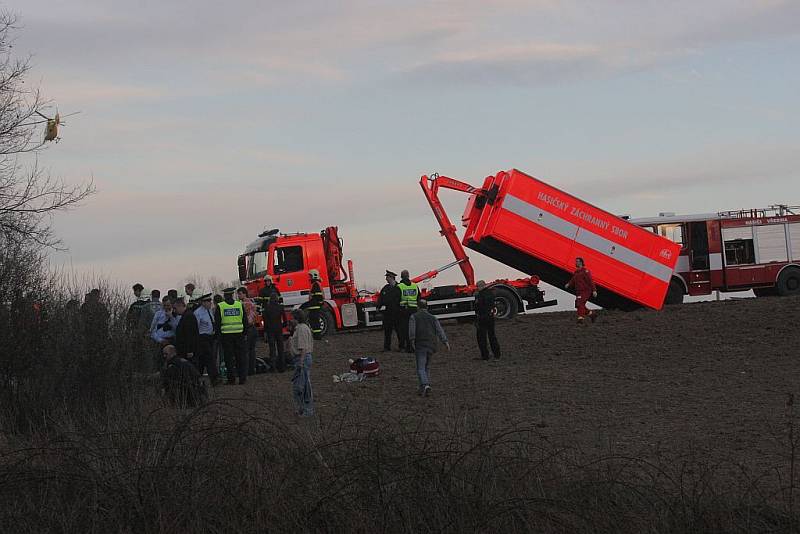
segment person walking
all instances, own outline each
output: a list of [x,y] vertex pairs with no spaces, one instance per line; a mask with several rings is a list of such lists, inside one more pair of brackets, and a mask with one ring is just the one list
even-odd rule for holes
[[308,322],[315,340],[320,339],[322,334],[321,313],[321,309],[325,299],[321,286],[321,280],[319,271],[312,268],[309,272],[309,276],[311,280],[311,286],[309,296],[309,303],[306,309],[308,313]]
[[495,331],[495,318],[497,311],[495,303],[496,295],[493,287],[486,287],[485,281],[479,280],[476,285],[478,290],[475,296],[475,306],[477,333],[477,343],[483,360],[490,360],[490,354],[487,345],[487,340],[494,358],[499,359],[501,355],[500,348]]
[[418,395],[429,396],[432,390],[430,383],[429,371],[432,354],[437,351],[437,339],[443,343],[449,352],[450,346],[447,337],[437,318],[427,311],[427,302],[419,299],[418,306],[418,311],[409,318],[409,343],[416,355],[416,363],[419,386]]
[[212,299],[211,293],[199,297],[200,306],[193,312],[198,324],[198,333],[197,352],[195,355],[195,362],[201,375],[206,371],[208,374],[209,380],[212,386],[217,386],[219,383],[219,370],[216,355],[215,339],[214,306]]
[[387,283],[381,290],[376,305],[378,312],[383,308],[382,319],[384,335],[384,339],[383,352],[391,351],[391,344],[393,331],[397,334],[398,344],[402,351],[402,337],[400,333],[399,324],[401,310],[400,306],[401,298],[401,291],[397,284],[396,279],[397,275],[393,271],[386,270],[385,278]]
[[264,322],[264,328],[265,340],[269,350],[271,367],[273,371],[284,372],[286,368],[286,363],[284,345],[283,331],[286,325],[283,302],[282,296],[274,298],[270,298],[267,304],[262,307],[262,315]]
[[228,375],[227,384],[235,385],[237,375],[239,385],[245,385],[248,375],[248,364],[245,352],[245,333],[248,327],[247,316],[242,302],[234,300],[235,288],[226,288],[223,292],[224,300],[218,304],[215,314],[215,325],[220,336]]
[[410,318],[417,310],[419,297],[420,295],[418,285],[410,280],[408,271],[404,269],[401,273],[401,281],[397,284],[401,294],[399,322],[398,323],[400,337],[399,339],[400,351],[405,350],[410,353],[414,352],[409,342],[409,324]]
[[575,261],[576,269],[568,283],[565,286],[565,290],[574,289],[576,296],[575,306],[577,310],[577,320],[578,324],[585,324],[585,317],[589,317],[594,324],[598,314],[592,310],[588,310],[586,304],[591,296],[597,298],[597,291],[590,272],[585,266],[583,258],[577,257]]
[[248,326],[245,332],[245,336],[246,356],[248,364],[248,375],[256,375],[256,345],[258,338],[258,333],[256,324],[257,316],[256,304],[249,298],[247,288],[243,286],[237,289],[237,298],[242,303],[247,318]]
[[175,330],[175,338],[174,343],[178,356],[199,367],[197,358],[199,338],[199,328],[197,319],[193,313],[188,308],[187,304],[183,298],[178,298],[173,305],[176,316],[178,320]]
[[311,370],[313,347],[313,334],[307,322],[307,316],[304,310],[296,309],[292,311],[293,321],[293,332],[290,342],[291,352],[294,358],[294,374],[292,378],[292,395],[297,415],[306,417],[314,415],[314,408],[313,393],[311,383]]

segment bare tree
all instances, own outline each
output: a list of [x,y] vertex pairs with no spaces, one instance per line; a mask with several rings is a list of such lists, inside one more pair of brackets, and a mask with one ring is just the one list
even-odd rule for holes
[[52,177],[38,166],[36,154],[46,146],[45,136],[50,137],[58,124],[56,119],[47,120],[47,114],[53,106],[41,96],[40,92],[25,85],[25,78],[30,69],[30,58],[15,58],[12,53],[12,35],[16,27],[16,17],[8,13],[0,13],[0,247],[12,243],[25,243],[35,247],[58,247],[60,242],[54,235],[52,228],[52,214],[75,206],[95,192],[91,180],[74,186]]

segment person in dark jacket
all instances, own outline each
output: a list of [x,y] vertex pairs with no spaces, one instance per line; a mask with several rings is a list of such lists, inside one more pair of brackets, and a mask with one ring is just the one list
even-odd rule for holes
[[189,310],[184,298],[177,298],[173,305],[176,313],[179,317],[175,332],[175,348],[179,357],[186,359],[197,366],[199,366],[199,361],[194,357],[198,352],[199,332],[197,319],[193,313]]
[[101,301],[100,289],[93,289],[85,296],[85,301],[80,308],[80,313],[83,329],[84,336],[87,346],[87,351],[91,353],[97,352],[101,352],[108,339],[109,329],[109,313],[107,308]]
[[305,309],[308,314],[308,325],[310,326],[314,339],[321,339],[323,327],[321,320],[322,307],[324,303],[325,299],[321,284],[321,279],[319,271],[314,268],[308,271],[311,284],[308,303]]
[[410,275],[408,270],[401,270],[401,279],[398,285],[401,295],[399,320],[398,318],[399,331],[401,335],[399,341],[401,353],[404,350],[409,353],[413,353],[414,351],[408,339],[409,325],[410,317],[418,310],[417,303],[420,298],[420,293],[418,285],[414,282],[410,280]]
[[475,306],[477,333],[477,343],[483,360],[490,360],[490,354],[488,348],[490,345],[492,355],[497,359],[501,358],[500,348],[495,331],[495,316],[497,312],[495,303],[496,295],[493,287],[486,287],[485,281],[479,280],[476,285],[478,290],[475,296]]
[[383,308],[382,319],[384,334],[384,351],[391,351],[392,332],[396,332],[399,344],[402,339],[399,329],[401,292],[396,281],[397,276],[394,272],[387,270],[385,276],[387,284],[381,289],[376,305],[378,312]]
[[271,276],[267,274],[263,276],[264,286],[259,291],[257,299],[258,303],[263,307],[267,305],[273,298],[276,300],[282,296],[278,288],[274,284]]
[[170,403],[177,407],[182,408],[196,406],[203,403],[207,400],[207,391],[205,386],[200,380],[200,375],[195,365],[178,356],[176,349],[173,345],[167,345],[162,350],[164,361],[164,366],[161,373],[163,391]]
[[269,299],[266,305],[262,307],[262,315],[264,322],[264,333],[266,343],[269,348],[271,366],[273,371],[282,372],[286,371],[286,357],[284,349],[284,344],[283,331],[286,326],[286,322],[282,297],[278,297]]
[[585,268],[585,263],[583,258],[579,257],[575,259],[576,269],[568,283],[564,286],[566,290],[573,289],[576,295],[575,305],[578,315],[577,320],[579,324],[585,324],[585,317],[589,317],[592,322],[595,322],[597,315],[595,311],[591,311],[585,306],[591,296],[597,298],[597,291],[589,270]]
[[418,299],[417,305],[418,311],[409,318],[409,344],[415,353],[419,388],[418,394],[427,397],[431,391],[429,376],[429,368],[432,354],[436,352],[438,344],[437,340],[442,342],[450,351],[450,345],[446,335],[437,318],[427,311],[427,301]]

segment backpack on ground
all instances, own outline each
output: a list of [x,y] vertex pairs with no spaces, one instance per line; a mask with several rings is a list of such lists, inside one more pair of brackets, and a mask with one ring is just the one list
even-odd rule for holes
[[350,361],[350,367],[351,371],[359,374],[363,374],[368,377],[380,375],[380,364],[375,358],[369,357],[362,357]]

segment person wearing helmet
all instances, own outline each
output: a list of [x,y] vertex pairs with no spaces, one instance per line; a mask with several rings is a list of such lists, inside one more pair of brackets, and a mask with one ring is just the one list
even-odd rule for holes
[[278,300],[281,296],[279,289],[274,285],[272,277],[268,274],[263,276],[264,286],[259,290],[258,299],[259,304],[263,307],[267,306],[271,300]]
[[325,299],[320,282],[321,278],[318,270],[313,269],[309,271],[309,276],[311,281],[311,285],[309,297],[309,303],[306,309],[308,313],[308,322],[312,332],[314,339],[320,339],[322,334],[321,314],[321,310]]

